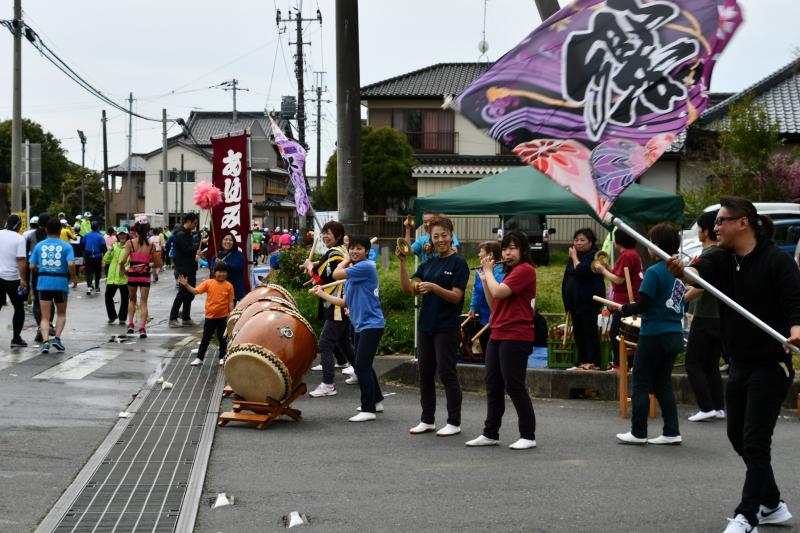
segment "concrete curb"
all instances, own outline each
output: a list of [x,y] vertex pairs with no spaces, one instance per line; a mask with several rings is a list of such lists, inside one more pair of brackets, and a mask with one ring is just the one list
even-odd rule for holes
[[[530,396],[537,398],[572,399],[586,396],[587,390],[591,388],[591,398],[612,402],[618,400],[618,373],[603,371],[569,371],[553,369],[527,369],[527,383]],[[484,367],[480,365],[458,364],[458,376],[463,390],[485,394]],[[393,368],[381,376],[381,382],[392,382],[410,386],[418,386],[418,373],[416,363],[408,361]],[[672,381],[677,403],[686,404],[697,404],[686,374],[681,373],[672,375]],[[796,378],[783,405],[787,409],[795,409],[797,405],[797,396],[800,391],[800,382]],[[723,386],[727,381],[727,376],[723,375]]]

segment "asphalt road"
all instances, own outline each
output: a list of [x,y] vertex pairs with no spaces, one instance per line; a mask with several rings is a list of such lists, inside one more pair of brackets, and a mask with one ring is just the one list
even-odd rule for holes
[[[170,272],[151,290],[150,313],[154,319],[148,329],[149,339],[135,338],[125,344],[110,342],[110,337],[126,333],[123,326],[107,325],[103,293],[86,296],[84,283],[70,295],[67,311],[67,324],[62,338],[68,350],[43,355],[33,343],[35,328],[29,311],[22,336],[30,344],[28,349],[8,349],[12,308],[4,307],[0,313],[0,403],[3,407],[3,415],[0,419],[0,532],[27,532],[38,524],[115,424],[119,413],[125,409],[148,379],[154,379],[161,370],[173,346],[188,339],[187,335],[199,328],[169,329],[165,327],[168,311],[175,293]],[[194,319],[201,320],[202,305],[194,303]]]
[[[481,432],[486,402],[480,395],[464,394],[462,435],[440,439],[432,434],[411,437],[407,430],[419,421],[418,391],[402,387],[387,387],[386,411],[375,422],[347,423],[358,404],[358,388],[345,385],[337,378],[338,396],[319,399],[305,397],[294,404],[303,411],[304,421],[282,420],[263,432],[243,425],[217,429],[206,481],[205,503],[221,491],[234,495],[235,505],[216,509],[204,504],[200,509],[196,532],[284,531],[282,517],[294,511],[310,516],[310,523],[292,530],[328,532],[484,531],[501,532],[612,532],[721,532],[738,500],[745,468],[726,440],[724,423],[680,424],[685,444],[673,447],[616,445],[614,435],[628,429],[628,421],[619,418],[616,404],[584,400],[533,400],[537,418],[537,449],[517,452],[506,447],[518,437],[515,412],[508,401],[499,447],[468,449],[463,444]],[[798,442],[800,427],[796,416],[788,411],[779,422],[774,441],[774,467],[789,507],[800,513]],[[659,418],[650,422],[650,436],[661,434]],[[693,413],[685,405],[679,409],[682,419]],[[444,410],[444,397],[439,395],[439,414]],[[315,386],[320,377],[312,375],[308,385]]]

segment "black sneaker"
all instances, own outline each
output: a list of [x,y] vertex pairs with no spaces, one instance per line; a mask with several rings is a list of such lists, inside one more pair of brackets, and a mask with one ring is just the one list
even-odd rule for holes
[[116,319],[114,318],[110,318],[109,320],[108,318],[107,324],[111,325],[115,323],[116,321]]
[[55,336],[56,332],[55,327],[51,324],[49,328],[49,336]]
[[13,339],[12,338],[11,345],[10,343],[11,348],[20,348],[18,347],[24,348],[28,346],[28,345],[22,338],[18,337]]
[[39,343],[43,342],[43,338],[40,330],[38,328],[35,337],[34,342]]

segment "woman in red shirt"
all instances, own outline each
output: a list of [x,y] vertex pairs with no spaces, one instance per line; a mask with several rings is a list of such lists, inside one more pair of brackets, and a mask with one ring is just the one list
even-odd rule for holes
[[[614,231],[614,248],[618,254],[613,269],[609,269],[601,265],[601,272],[605,279],[610,280],[612,287],[612,300],[621,304],[630,303],[624,271],[627,266],[630,276],[634,303],[639,301],[639,288],[641,284],[643,275],[643,267],[641,258],[636,249],[636,242],[633,237],[622,231]],[[613,309],[609,331],[613,353],[613,361],[610,370],[618,372],[619,364],[619,344],[616,340],[620,330],[622,314],[619,309]]]
[[536,273],[531,258],[528,238],[520,231],[511,231],[505,235],[501,243],[506,275],[502,282],[497,282],[493,274],[494,260],[490,255],[484,259],[480,273],[486,298],[492,310],[490,318],[491,334],[485,357],[485,379],[487,391],[487,417],[482,435],[466,443],[469,447],[499,445],[499,431],[505,407],[505,392],[510,396],[518,415],[520,438],[508,447],[515,450],[535,448],[535,414],[526,384],[527,360],[533,349],[534,333],[534,313],[536,290]]

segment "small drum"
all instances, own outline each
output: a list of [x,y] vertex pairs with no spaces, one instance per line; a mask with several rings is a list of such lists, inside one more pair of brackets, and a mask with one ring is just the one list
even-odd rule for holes
[[238,307],[232,311],[227,320],[226,324],[225,337],[229,341],[233,338],[236,330],[241,329],[241,326],[260,309],[266,308],[272,305],[283,307],[296,311],[296,307],[292,305],[292,302],[276,296],[261,296],[243,308],[239,310]]
[[289,396],[311,366],[316,355],[317,341],[311,325],[296,311],[272,303],[268,308],[261,309],[248,319],[237,333],[228,348],[223,371],[228,383],[238,395],[249,401],[264,402],[268,397],[280,402]]
[[276,284],[272,284],[268,283],[257,287],[252,290],[241,299],[232,312],[242,311],[251,303],[257,300],[263,296],[271,296],[281,298],[290,302],[295,309],[297,308],[296,302],[290,292],[281,286]]
[[621,319],[620,330],[620,337],[622,337],[627,345],[635,347],[638,342],[639,332],[641,325],[641,317],[632,318],[634,317],[624,317]]

